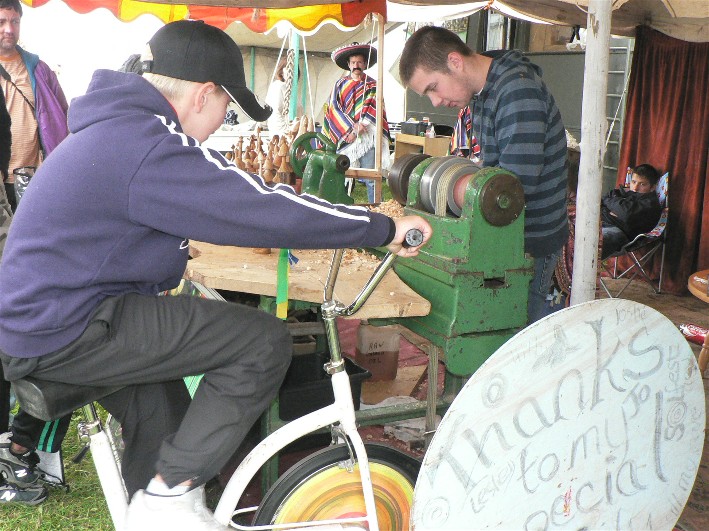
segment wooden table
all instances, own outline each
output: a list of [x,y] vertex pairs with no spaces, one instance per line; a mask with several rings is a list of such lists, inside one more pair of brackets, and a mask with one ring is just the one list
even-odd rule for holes
[[437,136],[433,138],[403,134],[399,133],[396,137],[394,152],[394,160],[401,156],[411,153],[421,153],[428,154],[435,157],[445,156],[448,152],[451,137],[445,136]]
[[[693,295],[704,302],[709,303],[709,268],[692,274],[689,278],[688,283],[688,289]],[[698,360],[700,372],[703,376],[709,362],[709,334],[706,335]]]
[[[278,249],[274,249],[271,254],[258,254],[251,248],[242,248],[216,245],[192,241],[190,245],[190,253],[193,258],[188,262],[184,277],[210,288],[270,296],[276,296]],[[390,270],[367,302],[352,318],[361,319],[418,316],[428,315],[431,304],[402,282],[394,272]],[[298,258],[298,263],[290,267],[288,299],[320,304],[323,300],[323,289],[329,268],[332,251],[293,250],[293,254]],[[348,305],[359,292],[377,264],[356,260],[348,262],[345,258],[340,269],[335,290],[335,298]]]

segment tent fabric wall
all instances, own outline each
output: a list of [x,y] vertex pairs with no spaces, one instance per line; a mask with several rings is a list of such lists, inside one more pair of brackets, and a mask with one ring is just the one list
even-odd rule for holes
[[[328,99],[335,81],[345,73],[328,57],[308,53],[308,77],[310,85],[311,94],[308,98],[307,106],[304,110],[307,115],[312,116],[318,121],[322,121],[323,115],[323,105]],[[271,50],[258,47],[255,51],[254,74],[254,91],[262,100],[271,82],[273,73],[278,56],[278,50]],[[242,49],[244,64],[248,65],[251,61],[249,49]],[[299,69],[302,77],[305,65],[301,54]],[[240,113],[239,121],[243,122],[249,119]],[[303,114],[299,111],[298,116]]]
[[[193,3],[183,0],[157,0],[153,3],[134,0],[62,0],[77,12],[85,13],[98,8],[106,8],[122,21],[129,21],[144,13],[151,13],[166,22],[187,18],[204,20],[223,29],[236,20],[246,23],[253,31],[266,32],[279,20],[287,20],[299,30],[313,30],[325,19],[334,20],[347,27],[355,27],[370,13],[378,13],[386,17],[388,5],[403,4],[410,13],[418,6],[440,6],[442,15],[451,16],[451,7],[456,7],[463,17],[482,4],[508,15],[527,16],[550,23],[566,25],[586,25],[588,0],[490,0],[486,2],[448,0],[364,0],[342,3],[319,4],[317,0],[302,0],[297,3],[300,7],[289,7],[294,4],[285,0],[275,0],[269,4],[283,6],[278,8],[240,7],[246,5],[258,6],[259,1],[233,0],[220,0],[219,5],[201,5],[199,0]],[[674,37],[693,42],[709,42],[709,3],[704,0],[614,0],[613,7],[612,34],[631,36],[635,26],[645,24]],[[46,4],[50,0],[20,0],[33,8]]]
[[[670,176],[666,265],[662,288],[679,295],[687,290],[687,278],[695,271],[709,268],[709,90],[709,43],[691,43],[675,39],[647,27],[638,27],[629,87],[626,117],[618,174],[618,183],[625,181],[625,167],[649,162],[663,173],[669,170]],[[655,272],[659,272],[659,261],[656,257]]]

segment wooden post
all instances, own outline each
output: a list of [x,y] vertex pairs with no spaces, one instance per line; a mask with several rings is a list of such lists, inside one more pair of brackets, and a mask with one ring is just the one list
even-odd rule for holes
[[255,47],[251,45],[250,50],[250,83],[249,88],[253,91],[255,87]]
[[599,231],[602,176],[605,151],[605,135],[607,128],[606,96],[607,91],[612,4],[606,0],[590,0],[588,7],[584,84],[582,104],[581,152],[577,193],[577,210],[573,266],[573,273],[570,304],[574,305],[595,299],[598,237]]

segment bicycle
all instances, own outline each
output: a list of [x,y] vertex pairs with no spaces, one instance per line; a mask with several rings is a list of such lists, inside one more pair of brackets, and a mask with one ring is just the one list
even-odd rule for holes
[[[413,500],[413,489],[420,466],[419,461],[393,448],[375,444],[365,444],[358,432],[349,378],[342,355],[336,321],[337,317],[353,315],[362,307],[391,266],[396,255],[387,252],[353,302],[346,306],[334,299],[334,290],[343,253],[342,248],[334,251],[324,290],[322,316],[330,357],[324,368],[331,377],[334,403],[295,419],[275,431],[254,447],[237,468],[223,491],[214,513],[217,522],[242,530],[289,529],[343,529],[343,525],[365,525],[371,531],[382,529],[407,529]],[[98,388],[56,383],[27,377],[13,382],[15,392],[27,413],[42,419],[57,418],[82,407],[86,421],[81,429],[87,440],[115,528],[121,529],[128,502],[120,471],[120,457],[116,439],[104,426],[96,412],[93,402],[119,389],[114,387]],[[282,475],[265,495],[258,507],[235,509],[248,485],[267,461],[290,443],[329,425],[334,444],[303,459]],[[424,238],[420,231],[412,230],[406,236],[407,245],[414,247],[421,244]],[[234,518],[254,512],[252,526],[235,523]]]

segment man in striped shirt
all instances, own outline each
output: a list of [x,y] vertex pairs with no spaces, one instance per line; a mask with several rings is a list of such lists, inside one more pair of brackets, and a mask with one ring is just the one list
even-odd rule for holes
[[525,196],[525,249],[534,259],[534,276],[530,285],[528,305],[528,322],[532,323],[550,313],[552,307],[547,301],[553,271],[568,234],[566,205],[567,169],[567,152],[565,130],[554,99],[541,77],[541,69],[533,64],[518,51],[506,51],[485,55],[475,53],[453,33],[443,28],[428,26],[417,30],[407,41],[401,57],[399,73],[402,83],[420,95],[429,97],[433,105],[460,109],[470,104],[473,117],[473,135],[480,141],[482,166],[499,166],[515,174],[523,185]]

